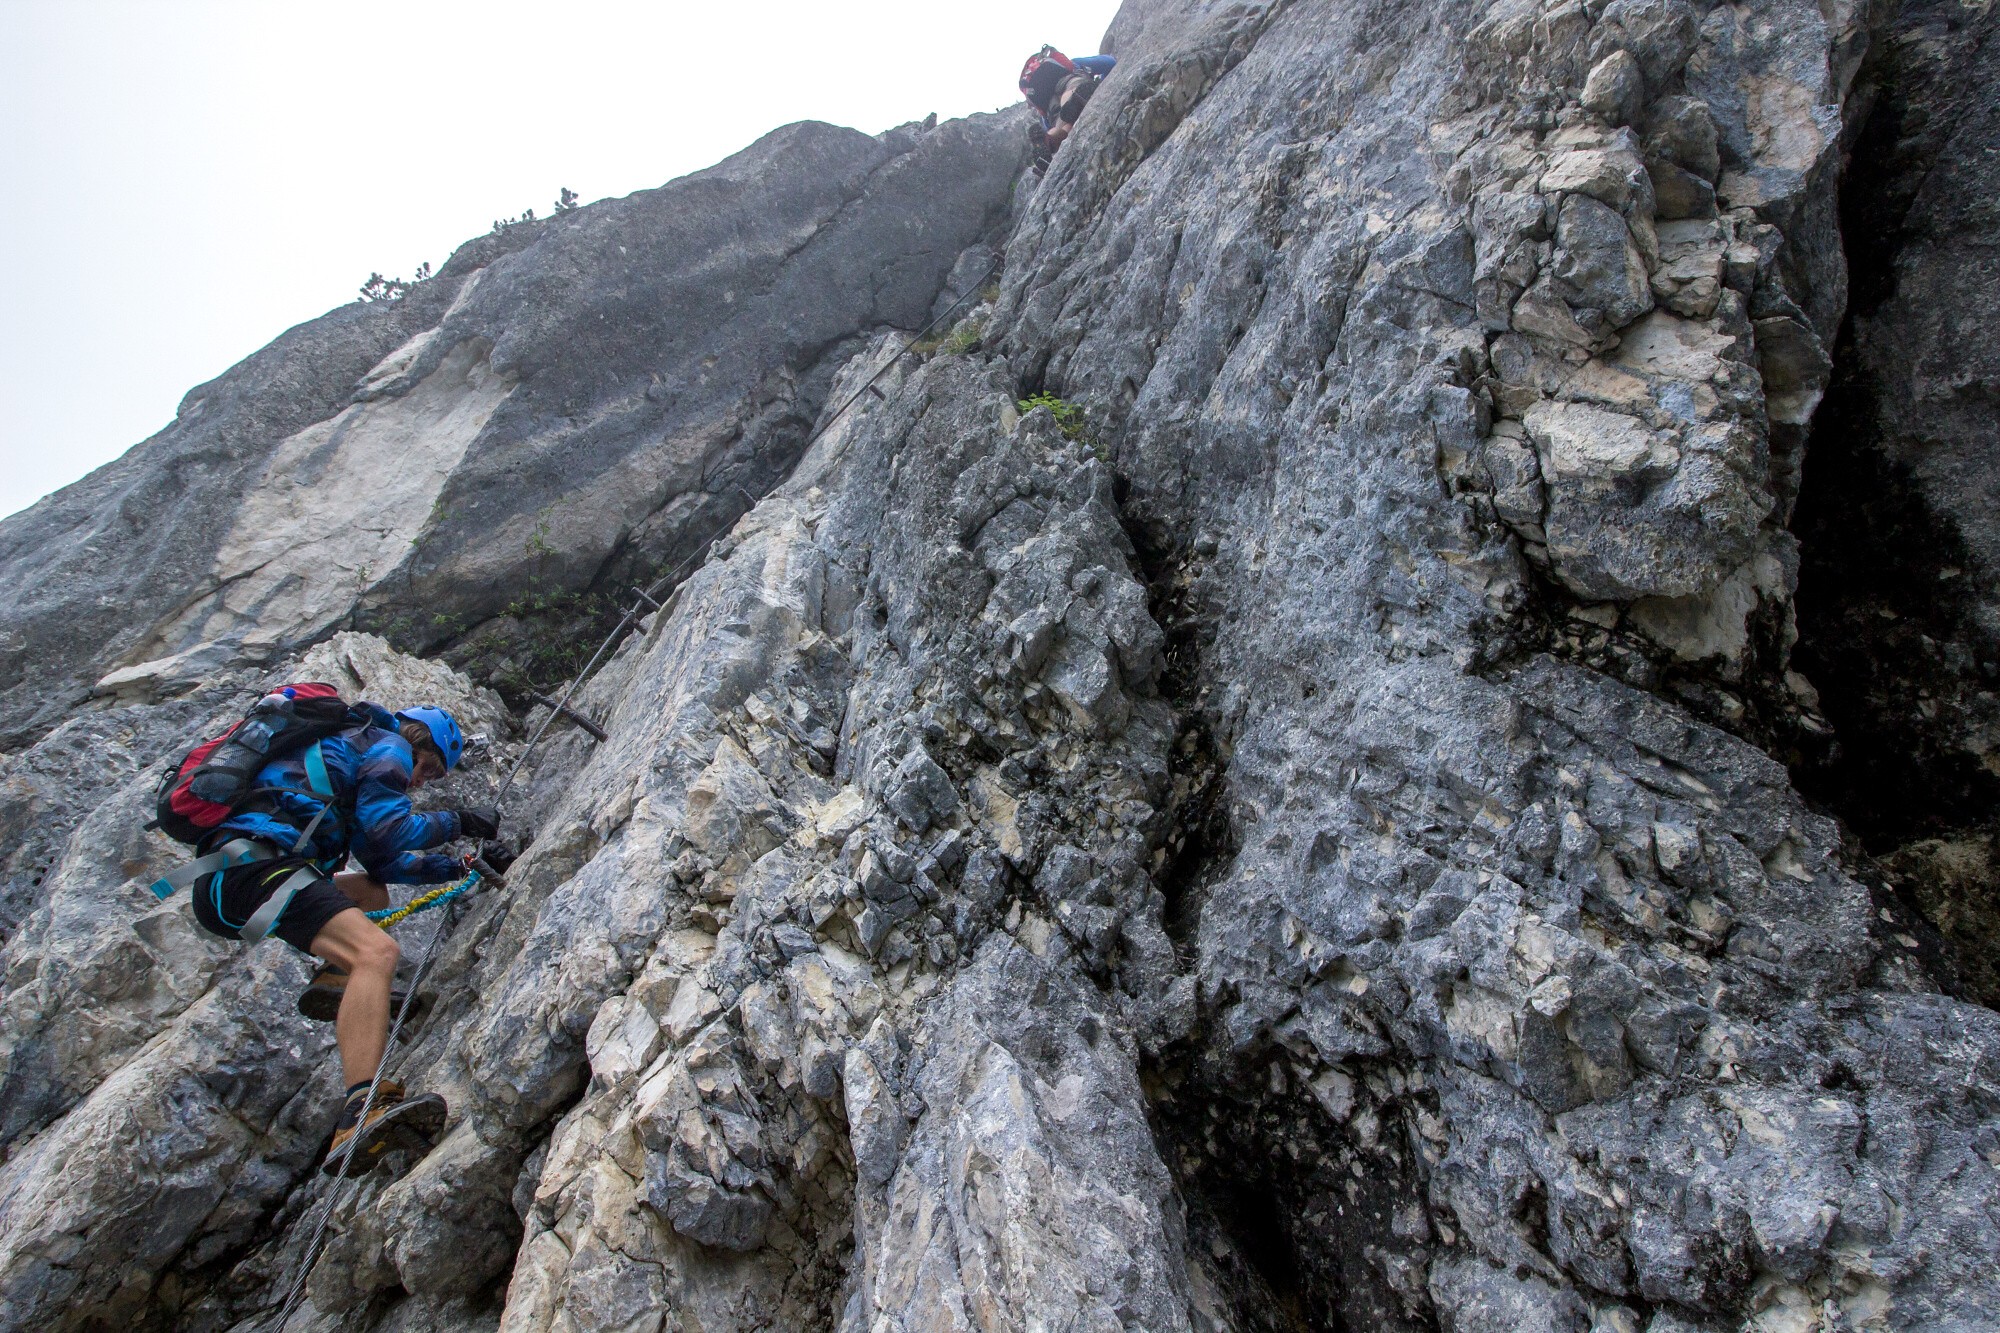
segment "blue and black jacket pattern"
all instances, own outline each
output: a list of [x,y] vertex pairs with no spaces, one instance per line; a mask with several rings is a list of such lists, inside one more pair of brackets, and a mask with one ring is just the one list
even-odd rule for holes
[[[417,813],[407,795],[414,767],[413,749],[397,732],[394,716],[373,704],[363,704],[372,721],[320,741],[321,754],[334,796],[334,810],[321,821],[304,855],[333,872],[352,855],[369,875],[384,883],[423,884],[449,882],[463,873],[457,858],[425,852],[461,836],[456,812]],[[254,785],[258,792],[204,841],[207,848],[236,837],[251,837],[288,853],[321,806],[311,794],[302,750],[269,763],[257,774]]]

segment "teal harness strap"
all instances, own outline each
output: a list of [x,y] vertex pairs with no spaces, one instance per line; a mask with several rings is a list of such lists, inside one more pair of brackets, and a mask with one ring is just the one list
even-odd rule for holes
[[324,801],[333,801],[334,794],[329,774],[325,765],[320,741],[315,740],[303,752],[302,757],[311,794]]
[[314,832],[330,810],[334,808],[335,796],[321,750],[321,743],[316,740],[305,749],[302,756],[310,794],[321,802],[321,807],[301,833],[291,850],[293,855],[303,855],[310,844]]
[[244,838],[235,838],[213,852],[198,858],[176,869],[149,886],[156,899],[165,900],[178,890],[189,886],[203,877],[251,862],[275,858],[279,854],[258,842]]
[[[244,943],[254,945],[266,937],[299,891],[312,882],[327,877],[327,873],[315,862],[295,870],[280,883],[239,930],[239,936]],[[301,856],[307,852],[316,829],[335,806],[335,793],[324,761],[320,742],[316,740],[303,751],[302,758],[310,794],[321,802],[321,806],[290,849],[293,856]]]

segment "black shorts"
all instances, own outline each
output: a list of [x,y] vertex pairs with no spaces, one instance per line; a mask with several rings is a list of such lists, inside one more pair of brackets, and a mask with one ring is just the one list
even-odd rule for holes
[[[282,857],[237,866],[196,882],[191,893],[195,920],[208,932],[228,939],[240,939],[240,929],[292,872],[311,863],[300,857]],[[334,916],[357,905],[323,876],[298,888],[269,933],[303,952],[310,952],[310,943]]]
[[1062,83],[1052,103],[1054,118],[1074,126],[1095,90],[1098,80],[1084,73],[1071,76]]

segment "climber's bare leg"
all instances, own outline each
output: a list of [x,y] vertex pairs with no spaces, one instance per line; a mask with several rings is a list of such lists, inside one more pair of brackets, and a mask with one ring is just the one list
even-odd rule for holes
[[[311,940],[310,953],[349,973],[336,1018],[336,1037],[341,1057],[345,1087],[373,1079],[386,1049],[390,1010],[390,991],[400,952],[395,940],[357,909],[348,909],[336,914]],[[335,879],[363,879],[367,876],[342,875]]]

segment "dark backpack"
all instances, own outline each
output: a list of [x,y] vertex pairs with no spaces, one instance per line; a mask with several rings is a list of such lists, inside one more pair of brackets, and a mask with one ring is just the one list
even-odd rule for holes
[[156,795],[156,818],[152,825],[181,843],[196,846],[255,793],[254,779],[265,765],[337,733],[361,720],[332,685],[314,681],[285,685],[260,698],[243,719],[218,736],[196,745],[162,780]]
[[1023,67],[1019,82],[1020,89],[1029,102],[1045,113],[1050,110],[1054,97],[1065,80],[1080,72],[1071,59],[1052,46],[1045,45],[1040,52],[1030,57]]

